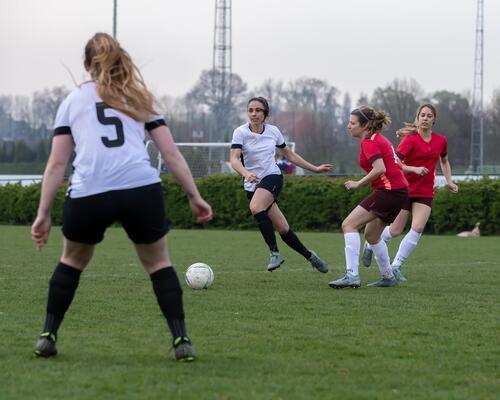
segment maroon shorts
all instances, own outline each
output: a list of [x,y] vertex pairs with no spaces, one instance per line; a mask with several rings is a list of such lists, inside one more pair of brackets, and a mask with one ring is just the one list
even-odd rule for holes
[[432,206],[433,198],[421,197],[409,197],[402,207],[402,209],[409,211],[411,211],[411,207],[412,203],[420,203],[426,205],[430,208],[432,208]]
[[408,198],[408,190],[405,188],[394,190],[376,189],[359,204],[362,207],[368,211],[371,212],[383,221],[388,224],[392,223],[395,219]]

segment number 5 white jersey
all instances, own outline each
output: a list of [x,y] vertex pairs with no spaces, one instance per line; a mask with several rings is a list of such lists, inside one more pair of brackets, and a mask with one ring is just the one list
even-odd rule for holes
[[146,123],[137,121],[121,112],[107,106],[98,95],[95,82],[87,82],[74,89],[61,104],[58,110],[54,126],[54,135],[71,134],[75,145],[76,156],[73,163],[74,170],[68,192],[71,199],[109,191],[134,188],[160,182],[159,176],[156,171],[150,164],[149,157],[144,144],[145,129],[150,130],[161,125],[166,125],[163,117],[159,115],[152,115]]

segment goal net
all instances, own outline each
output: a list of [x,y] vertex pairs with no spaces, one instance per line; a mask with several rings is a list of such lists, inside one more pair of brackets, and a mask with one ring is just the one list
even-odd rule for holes
[[[230,156],[231,142],[212,143],[204,142],[190,142],[188,143],[175,143],[186,160],[191,170],[194,177],[201,177],[214,174],[223,173],[235,173],[230,164]],[[146,142],[146,146],[152,166],[156,168],[159,173],[169,173],[164,164],[160,154],[153,141],[150,140]],[[291,142],[286,144],[293,150],[295,149],[295,143]]]

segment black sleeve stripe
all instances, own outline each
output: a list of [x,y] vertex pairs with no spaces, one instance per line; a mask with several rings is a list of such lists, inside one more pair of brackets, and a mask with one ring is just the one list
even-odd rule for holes
[[242,144],[231,144],[231,149],[242,149]]
[[167,125],[164,119],[161,119],[150,122],[147,122],[145,125],[145,129],[149,132],[152,130],[161,126],[167,126]]
[[286,143],[284,141],[284,143],[280,145],[276,145],[276,147],[281,148],[282,148],[286,147]]
[[401,161],[404,160],[405,156],[406,155],[401,154],[403,153],[396,152],[396,154]]
[[72,134],[71,127],[69,126],[63,126],[55,128],[54,132],[54,136],[59,135],[69,134],[70,135]]
[[382,157],[382,155],[380,154],[376,154],[378,155],[375,155],[368,160],[370,164],[373,164],[377,159],[381,159]]
[[441,157],[442,158],[443,158],[447,156],[447,152],[445,152],[439,156]]

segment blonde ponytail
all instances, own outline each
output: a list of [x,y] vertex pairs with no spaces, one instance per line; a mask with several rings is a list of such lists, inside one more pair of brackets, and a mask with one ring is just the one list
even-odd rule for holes
[[132,61],[130,56],[113,37],[105,33],[96,33],[88,42],[85,47],[85,59],[84,63],[91,76],[97,83],[98,94],[107,105],[124,113],[137,121],[145,121],[150,115],[156,113],[153,107],[154,97],[146,86],[139,70]]

